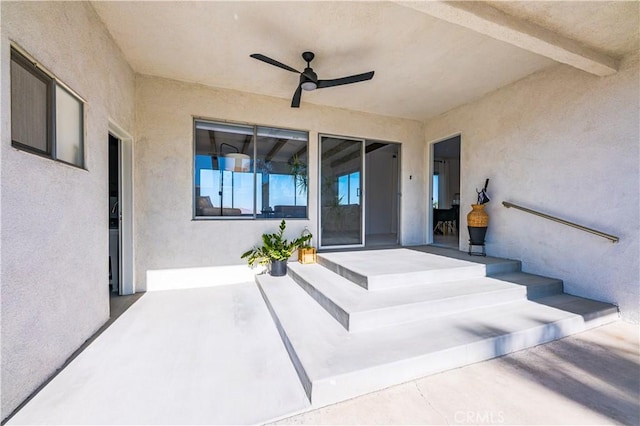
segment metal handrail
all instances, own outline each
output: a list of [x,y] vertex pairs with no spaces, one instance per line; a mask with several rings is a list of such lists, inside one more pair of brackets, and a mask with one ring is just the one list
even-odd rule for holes
[[510,208],[512,207],[540,217],[554,221],[577,229],[594,234],[607,239],[615,243],[619,242],[619,237],[604,233],[600,231],[590,228],[568,221],[549,215],[530,209],[511,203],[512,202],[503,201],[502,203],[505,207]]

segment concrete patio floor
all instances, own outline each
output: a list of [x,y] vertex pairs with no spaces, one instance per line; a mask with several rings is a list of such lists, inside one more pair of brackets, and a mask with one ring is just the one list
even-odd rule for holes
[[618,322],[571,337],[493,360],[441,373],[313,411],[288,356],[255,282],[218,287],[150,292],[141,297],[7,422],[13,424],[257,424],[280,420],[282,424],[640,424],[640,370],[638,326]]
[[116,320],[30,401],[9,420],[8,424],[112,424],[257,424],[308,408],[309,404],[303,389],[255,283],[245,283],[218,287],[150,292],[145,294]]
[[436,425],[449,424],[481,425],[487,424],[528,425],[592,425],[615,424],[640,425],[640,362],[638,326],[619,321],[580,334],[495,359],[444,372],[285,419],[274,424],[432,424]]

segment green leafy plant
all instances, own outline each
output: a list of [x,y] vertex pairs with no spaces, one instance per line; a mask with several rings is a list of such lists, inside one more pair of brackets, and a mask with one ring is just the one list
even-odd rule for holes
[[255,246],[251,249],[241,255],[241,259],[247,259],[248,265],[255,268],[256,264],[262,265],[266,265],[273,261],[285,261],[290,258],[295,250],[305,245],[305,243],[311,239],[312,235],[306,235],[290,241],[284,238],[284,234],[286,226],[284,218],[280,224],[278,232],[274,233],[266,233],[262,235],[262,246]]

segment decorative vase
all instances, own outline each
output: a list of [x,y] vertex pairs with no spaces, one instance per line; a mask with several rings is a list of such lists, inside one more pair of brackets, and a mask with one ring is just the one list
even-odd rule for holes
[[282,261],[272,260],[270,264],[270,275],[273,276],[278,277],[285,276],[287,273],[287,261]]
[[467,216],[467,221],[470,238],[470,245],[484,245],[486,233],[489,221],[489,217],[485,210],[485,204],[471,204],[472,210]]

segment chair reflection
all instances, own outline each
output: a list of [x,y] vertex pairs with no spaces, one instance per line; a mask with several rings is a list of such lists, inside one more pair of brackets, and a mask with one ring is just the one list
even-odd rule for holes
[[449,209],[433,209],[433,220],[434,226],[433,230],[434,234],[439,233],[443,235],[453,234],[457,234],[459,227],[459,208],[455,206]]

